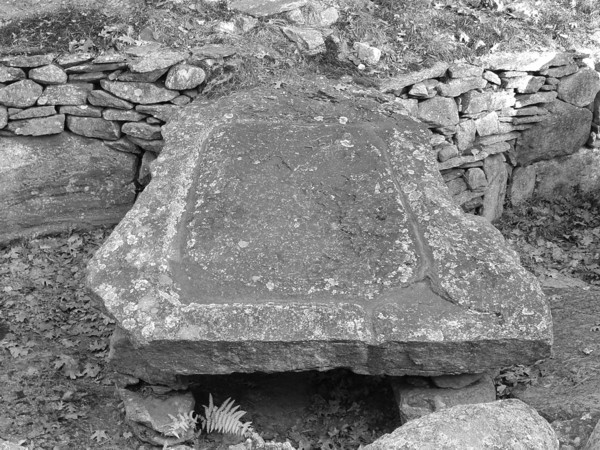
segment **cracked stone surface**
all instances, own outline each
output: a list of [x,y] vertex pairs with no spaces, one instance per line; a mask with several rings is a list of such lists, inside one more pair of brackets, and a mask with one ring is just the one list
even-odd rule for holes
[[346,366],[358,373],[401,375],[435,375],[478,372],[513,363],[530,363],[549,355],[552,339],[550,312],[536,279],[521,267],[517,257],[496,230],[483,219],[463,214],[453,203],[436,166],[436,153],[429,144],[430,133],[425,125],[370,100],[352,97],[350,93],[320,94],[327,86],[307,82],[278,89],[259,89],[211,101],[197,101],[186,107],[163,129],[167,145],[153,165],[153,180],[89,265],[88,284],[96,300],[119,324],[111,344],[111,362],[118,371],[152,382],[172,383],[184,375],[233,372],[323,370]]

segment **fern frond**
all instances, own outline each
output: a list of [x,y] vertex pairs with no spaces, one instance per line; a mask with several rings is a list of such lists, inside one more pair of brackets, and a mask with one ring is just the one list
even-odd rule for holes
[[231,434],[243,436],[251,429],[251,422],[241,422],[241,417],[247,413],[243,410],[239,410],[240,406],[234,404],[234,400],[228,398],[220,407],[216,407],[211,394],[209,394],[209,406],[204,405],[205,417],[201,418],[202,423],[202,427],[207,433],[216,432],[227,434]]

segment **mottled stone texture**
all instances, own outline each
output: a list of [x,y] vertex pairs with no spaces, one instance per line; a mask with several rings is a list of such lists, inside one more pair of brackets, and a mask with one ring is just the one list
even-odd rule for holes
[[451,408],[442,410],[411,421],[389,434],[384,435],[371,444],[365,446],[363,450],[421,450],[430,449],[459,450],[471,449],[484,450],[515,450],[530,449],[559,450],[559,443],[555,433],[550,424],[528,405],[518,400],[511,399],[488,403],[455,406]]
[[110,150],[101,141],[83,138],[66,132],[58,135],[39,137],[0,137],[0,244],[13,239],[34,234],[64,231],[71,227],[85,227],[117,223],[133,204],[135,192],[131,182],[135,175],[135,155]]
[[95,299],[116,319],[119,329],[112,341],[111,361],[117,370],[153,382],[173,383],[177,375],[263,371],[270,372],[348,367],[359,373],[434,375],[473,372],[515,363],[529,363],[549,355],[552,338],[550,314],[536,279],[519,265],[518,258],[495,229],[483,219],[465,216],[454,204],[437,169],[436,152],[429,146],[430,134],[424,125],[388,110],[376,102],[341,93],[335,103],[314,95],[320,89],[331,91],[331,86],[309,84],[239,93],[213,101],[194,102],[165,127],[167,146],[152,167],[153,179],[129,213],[90,263],[88,283]]

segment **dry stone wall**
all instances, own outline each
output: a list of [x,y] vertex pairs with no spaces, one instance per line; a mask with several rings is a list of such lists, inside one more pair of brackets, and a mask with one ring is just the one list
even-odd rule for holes
[[[437,151],[440,171],[455,201],[467,212],[483,216],[491,221],[500,217],[508,187],[513,204],[531,197],[538,176],[553,172],[535,168],[539,161],[555,160],[577,153],[587,143],[583,165],[599,164],[600,130],[600,78],[597,71],[587,65],[584,53],[551,53],[494,54],[475,63],[437,64],[430,68],[389,79],[379,88],[411,115],[426,123],[433,133],[431,143]],[[222,46],[207,46],[186,52],[150,46],[132,48],[121,53],[18,56],[0,58],[0,137],[56,135],[65,132],[99,140],[112,150],[136,155],[139,164],[135,181],[139,189],[150,180],[150,164],[163,149],[161,126],[183,106],[210,89],[215,69],[223,70],[236,51]],[[588,175],[586,183],[594,188],[598,180]]]
[[[578,53],[531,53],[492,55],[473,64],[451,64],[439,63],[431,68],[391,79],[382,86],[383,91],[396,94],[398,101],[413,115],[428,124],[434,134],[432,143],[438,151],[439,169],[456,202],[466,211],[494,220],[501,215],[508,182],[513,203],[523,201],[531,196],[536,185],[536,177],[549,173],[531,166],[535,162],[560,159],[578,152],[583,154],[587,163],[597,154],[600,140],[598,120],[600,104],[600,77],[597,71],[588,66],[587,55]],[[553,175],[537,181],[547,187],[557,178]],[[586,176],[586,187],[591,188],[590,176]],[[600,166],[598,157],[595,161],[597,173]],[[587,144],[591,149],[580,149]]]

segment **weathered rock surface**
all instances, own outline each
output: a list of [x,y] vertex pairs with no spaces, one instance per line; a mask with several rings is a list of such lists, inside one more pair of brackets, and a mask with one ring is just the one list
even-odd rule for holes
[[202,68],[186,64],[178,64],[170,69],[164,84],[168,89],[183,90],[196,88],[198,86],[205,80],[206,74]]
[[131,71],[137,73],[146,73],[168,68],[182,61],[187,57],[187,53],[166,49],[162,49],[148,54],[141,59],[129,65]]
[[171,100],[180,94],[176,91],[170,90],[160,86],[150,83],[128,82],[113,82],[102,79],[101,84],[102,88],[116,96],[125,100],[143,105],[164,102]]
[[53,85],[46,87],[42,95],[38,100],[38,104],[43,105],[69,105],[73,106],[82,105],[86,105],[89,91],[84,87],[73,84],[65,84],[61,85]]
[[30,136],[38,136],[56,134],[60,133],[64,131],[65,116],[61,114],[47,117],[35,118],[20,120],[16,120],[12,121],[7,125],[7,129],[17,135]]
[[300,8],[308,3],[308,0],[233,0],[228,6],[232,9],[254,16],[261,17],[268,16],[285,12]]
[[117,140],[121,136],[120,127],[117,123],[100,118],[72,116],[67,116],[67,126],[71,132],[87,137],[109,140]]
[[10,120],[18,120],[50,116],[56,114],[56,108],[53,106],[43,106],[41,107],[34,107],[23,110],[17,113],[9,114]]
[[434,127],[441,127],[457,125],[459,122],[458,110],[455,102],[452,98],[440,97],[435,97],[419,103],[418,108],[418,118],[424,122]]
[[503,53],[491,54],[485,57],[481,58],[481,63],[487,68],[493,70],[518,71],[532,71],[537,72],[551,67],[572,64],[573,60],[572,56],[564,53],[550,52],[521,52],[519,53]]
[[22,108],[26,108],[34,105],[37,100],[41,95],[43,90],[42,86],[30,80],[22,80],[9,85],[0,89],[0,104],[10,107]]
[[7,125],[8,121],[8,112],[6,107],[2,106],[0,106],[0,129],[4,128]]
[[126,110],[131,109],[135,106],[132,103],[117,97],[105,91],[101,90],[94,90],[89,92],[88,97],[88,101],[93,105],[101,107],[113,108]]
[[559,82],[557,93],[559,99],[578,107],[583,107],[593,102],[597,94],[600,90],[600,75],[594,69],[584,68],[576,73],[565,77]]
[[135,156],[110,150],[97,140],[87,139],[67,133],[52,136],[36,137],[0,137],[0,225],[0,243],[33,234],[66,231],[70,226],[85,227],[117,223],[133,204],[135,193],[134,187],[129,184],[135,175]]
[[[484,220],[465,216],[454,205],[439,173],[426,127],[402,115],[383,111],[377,102],[363,99],[357,108],[350,94],[340,93],[336,103],[315,98],[316,86],[253,90],[212,101],[194,102],[165,127],[169,144],[153,166],[153,179],[132,210],[90,263],[88,282],[94,296],[117,321],[119,327],[112,340],[112,363],[117,370],[149,381],[172,382],[177,374],[304,370],[348,367],[359,373],[434,375],[482,371],[509,363],[533,361],[550,354],[551,319],[537,280],[519,265],[518,258],[495,229]],[[314,110],[329,119],[314,120]]]
[[383,93],[389,92],[398,91],[406,87],[425,80],[434,78],[441,77],[445,74],[449,67],[448,63],[438,62],[431,67],[417,72],[399,75],[386,81],[380,86]]
[[543,116],[543,120],[530,129],[523,131],[517,142],[516,148],[518,164],[524,166],[540,160],[546,160],[574,153],[585,144],[589,136],[592,119],[592,113],[587,109],[576,107],[560,100],[556,100],[545,107],[550,114]]
[[381,437],[371,444],[364,447],[364,450],[421,450],[430,449],[463,450],[467,449],[488,450],[502,449],[507,450],[535,449],[558,450],[559,446],[558,440],[549,423],[538,414],[535,410],[519,400],[503,400],[498,402],[455,406],[411,421],[392,432]]
[[151,140],[162,139],[161,128],[159,125],[152,125],[145,123],[128,122],[122,125],[122,132],[125,134],[142,139]]
[[165,122],[169,121],[179,110],[180,112],[180,107],[173,105],[138,105],[134,108],[138,111],[142,113],[148,114],[152,116]]
[[29,78],[41,84],[62,84],[67,82],[68,77],[66,73],[59,67],[55,65],[51,64],[49,65],[40,67],[30,70],[29,74]]
[[77,116],[90,117],[95,117],[97,118],[102,117],[102,108],[97,107],[89,105],[72,105],[70,106],[60,106],[59,110],[61,114],[68,114]]
[[521,204],[532,196],[535,186],[536,177],[535,168],[532,164],[525,167],[518,167],[513,170],[510,188],[510,194],[511,204],[514,206]]
[[26,78],[26,74],[22,69],[18,68],[7,67],[0,65],[0,83],[3,83],[17,81]]
[[496,390],[492,378],[488,375],[479,375],[475,381],[459,389],[448,387],[443,388],[410,386],[409,384],[395,381],[391,381],[399,410],[402,423],[413,420],[441,409],[459,405],[483,403],[492,402],[496,400]]

